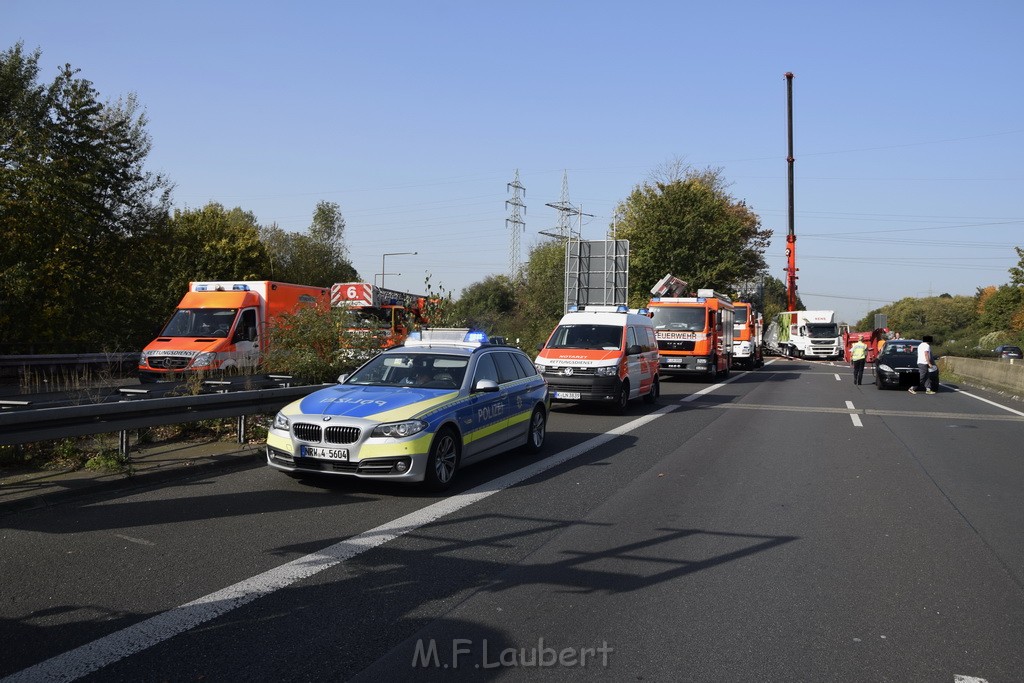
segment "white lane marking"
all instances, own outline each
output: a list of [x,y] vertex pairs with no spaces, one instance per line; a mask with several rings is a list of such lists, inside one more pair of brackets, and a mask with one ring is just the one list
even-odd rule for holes
[[954,679],[954,683],[988,683],[986,679],[978,677],[970,676],[959,674],[955,674]]
[[147,540],[128,536],[120,534],[114,534],[115,537],[137,544],[147,546],[155,546],[155,543]]
[[976,399],[1017,415],[1020,416],[1024,416],[1024,412],[1018,411],[985,398],[957,389],[954,390],[966,396]]
[[[18,681],[72,681],[149,648],[255,600],[307,578],[399,537],[594,449],[680,408],[679,404],[669,405],[556,454],[462,493],[440,501],[325,548],[160,614],[22,670],[2,679],[2,683]],[[703,389],[694,396],[707,393],[726,384],[729,380]]]
[[[851,412],[850,415],[852,421],[855,427],[863,427],[859,414],[855,412]],[[856,410],[853,403],[850,401],[846,401],[846,407],[852,411]]]
[[842,380],[839,374],[835,372],[834,376],[837,382],[838,381],[842,381]]

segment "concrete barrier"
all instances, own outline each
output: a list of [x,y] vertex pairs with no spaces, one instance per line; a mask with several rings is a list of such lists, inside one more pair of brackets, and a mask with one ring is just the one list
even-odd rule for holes
[[954,375],[963,379],[968,382],[1016,396],[1024,396],[1024,363],[1020,362],[952,357],[944,356],[938,359],[941,376]]

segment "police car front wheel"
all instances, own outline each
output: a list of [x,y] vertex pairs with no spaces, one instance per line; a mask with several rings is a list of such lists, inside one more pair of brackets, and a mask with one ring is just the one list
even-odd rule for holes
[[431,447],[428,458],[424,481],[425,486],[432,491],[443,491],[449,487],[454,477],[459,461],[460,448],[457,436],[451,429],[444,429],[436,435]]
[[531,416],[527,441],[527,451],[534,453],[539,452],[543,445],[546,434],[546,414],[544,409],[540,407],[536,407]]

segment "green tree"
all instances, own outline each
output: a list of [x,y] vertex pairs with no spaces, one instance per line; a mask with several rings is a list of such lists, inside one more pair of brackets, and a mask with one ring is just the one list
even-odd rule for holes
[[616,238],[630,240],[630,303],[634,306],[643,305],[649,299],[649,288],[668,272],[691,284],[693,288],[710,288],[727,291],[732,283],[753,279],[767,268],[763,256],[773,232],[762,228],[759,217],[742,201],[737,201],[726,192],[726,184],[719,170],[694,171],[688,168],[683,176],[651,181],[636,187],[630,195],[616,210]]
[[492,275],[463,289],[459,298],[454,304],[455,316],[471,328],[484,330],[490,335],[508,336],[516,331],[509,326],[516,307],[516,289],[512,279],[505,275]]
[[344,240],[345,221],[338,204],[322,201],[317,204],[311,225],[305,233],[289,233],[275,225],[261,230],[261,238],[266,246],[274,280],[318,286],[329,286],[335,283],[356,281],[360,278],[348,257],[348,250]]
[[549,240],[536,245],[531,250],[523,272],[523,278],[517,289],[513,331],[506,335],[511,343],[519,339],[519,347],[532,354],[538,344],[545,341],[563,314],[565,290],[565,246],[563,242]]
[[984,332],[1009,331],[1014,328],[1014,319],[1018,312],[1024,305],[1024,288],[1011,284],[1001,286],[985,298],[983,309],[978,318],[979,329]]
[[21,43],[0,55],[0,221],[0,325],[5,331],[5,351],[35,352],[116,350],[129,347],[138,336],[139,309],[125,293],[135,291],[139,275],[132,260],[138,240],[159,229],[167,215],[171,186],[166,179],[143,169],[152,144],[145,130],[146,118],[133,95],[109,104],[102,103],[92,83],[77,76],[78,71],[65,64],[51,85],[37,84],[39,51],[26,56]]

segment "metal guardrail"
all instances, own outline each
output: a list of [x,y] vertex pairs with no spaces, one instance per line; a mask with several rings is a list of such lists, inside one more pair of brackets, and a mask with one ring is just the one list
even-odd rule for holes
[[121,455],[127,457],[127,430],[230,417],[239,417],[239,439],[244,438],[244,416],[275,412],[292,401],[303,397],[324,387],[324,384],[164,398],[128,399],[121,402],[0,412],[0,445],[18,445],[41,441],[50,441],[79,436],[106,433],[121,433]]

